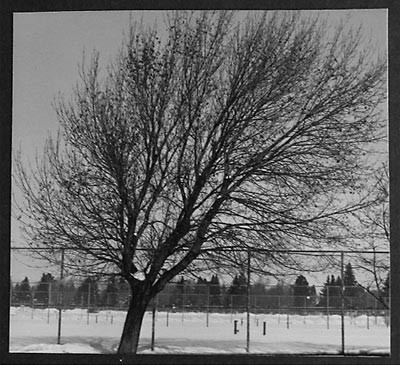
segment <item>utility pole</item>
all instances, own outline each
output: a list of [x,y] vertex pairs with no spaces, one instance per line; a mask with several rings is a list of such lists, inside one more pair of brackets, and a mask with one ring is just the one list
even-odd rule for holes
[[157,300],[157,296],[156,295],[153,299],[152,312],[152,320],[151,337],[151,351],[154,351],[155,337],[155,319],[157,303],[156,300]]
[[62,315],[62,311],[63,293],[63,289],[62,285],[63,285],[64,265],[64,250],[66,249],[62,249],[61,252],[61,264],[60,277],[59,296],[59,305],[58,312],[59,310],[58,323],[58,327],[57,344],[61,344],[61,331]]
[[345,307],[344,298],[344,254],[345,253],[341,252],[341,331],[342,349],[342,353],[344,356],[345,352],[345,341],[344,322],[344,311]]
[[329,329],[329,304],[330,306],[329,301],[329,290],[330,286],[328,285],[326,286],[327,290],[327,304],[326,308],[327,312],[327,329]]
[[247,259],[247,290],[246,294],[247,298],[246,306],[247,312],[247,329],[246,348],[246,352],[248,353],[250,349],[250,273],[251,275],[250,264],[251,252],[249,248],[247,251],[248,256]]
[[89,281],[88,285],[88,289],[87,302],[87,323],[89,326],[90,314],[90,310],[91,294],[90,296],[91,290],[91,284]]

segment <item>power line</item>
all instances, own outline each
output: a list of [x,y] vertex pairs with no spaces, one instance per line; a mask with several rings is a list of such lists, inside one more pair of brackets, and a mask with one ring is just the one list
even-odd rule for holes
[[[256,253],[280,253],[315,254],[339,254],[343,253],[348,254],[364,253],[379,254],[388,254],[391,252],[387,250],[316,250],[312,250],[274,249],[252,248],[223,247],[218,247],[216,248],[205,248],[201,249],[200,253],[217,252],[246,252],[249,250]],[[112,250],[119,251],[122,249],[109,247],[105,248],[78,248],[56,247],[46,247],[48,246],[38,247],[13,246],[9,248],[12,250],[45,251],[61,251],[65,250],[78,251],[107,251]],[[153,248],[136,248],[136,251],[149,251],[154,250]],[[191,250],[188,248],[182,248],[181,251],[186,251]]]

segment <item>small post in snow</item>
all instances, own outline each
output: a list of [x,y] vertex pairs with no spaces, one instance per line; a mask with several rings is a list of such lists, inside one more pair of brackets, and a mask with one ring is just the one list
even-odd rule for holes
[[237,334],[239,332],[238,325],[238,320],[234,320],[234,334]]
[[326,305],[327,314],[327,329],[331,328],[329,326],[329,286],[325,287],[327,288],[327,302],[326,300],[327,306]]
[[247,289],[246,293],[247,299],[246,303],[247,319],[247,327],[246,346],[246,352],[248,353],[250,350],[250,279],[251,271],[250,266],[251,252],[249,248],[248,247],[247,254],[248,254],[247,261]]
[[155,323],[156,305],[156,298],[153,298],[152,316],[152,326],[151,343],[151,351],[154,351],[155,335]]
[[48,285],[49,286],[48,289],[48,305],[47,320],[47,324],[49,324],[50,320],[50,314],[51,298],[51,282],[49,282]]
[[92,284],[88,283],[88,288],[87,305],[87,325],[89,325],[90,308],[90,302],[91,300],[90,295],[91,285]]
[[170,326],[169,325],[169,308],[167,308],[166,319],[166,327]]
[[345,353],[345,342],[344,321],[344,314],[345,310],[344,295],[344,253],[342,250],[341,255],[341,338],[342,346],[341,351],[344,356]]
[[60,344],[61,335],[62,311],[62,307],[63,295],[62,288],[63,288],[62,284],[64,272],[64,249],[62,249],[61,252],[61,263],[60,278],[61,286],[60,284],[59,299],[59,305],[58,312],[59,310],[58,323],[58,329],[57,340],[57,344]]
[[206,318],[206,327],[209,327],[209,319],[210,303],[210,286],[208,285],[206,286],[207,290],[207,301]]

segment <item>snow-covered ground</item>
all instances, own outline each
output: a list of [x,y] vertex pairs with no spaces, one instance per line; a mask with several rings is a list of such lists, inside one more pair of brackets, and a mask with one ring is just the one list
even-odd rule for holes
[[[58,311],[54,309],[33,309],[22,306],[10,310],[10,352],[83,353],[116,353],[125,317],[125,311],[104,311],[88,314],[86,310],[80,309],[62,311],[61,344],[57,346],[58,320]],[[140,353],[246,353],[246,313],[229,314],[211,313],[174,313],[156,312],[154,352],[151,351],[151,312],[144,317],[139,348]],[[341,318],[337,315],[329,315],[329,329],[326,315],[319,315],[251,314],[250,321],[250,352],[270,354],[338,354],[341,350]],[[390,354],[390,327],[386,325],[383,317],[369,317],[368,316],[345,317],[345,353],[358,354]],[[235,319],[239,330],[237,334],[233,333]],[[266,335],[262,333],[266,321]]]

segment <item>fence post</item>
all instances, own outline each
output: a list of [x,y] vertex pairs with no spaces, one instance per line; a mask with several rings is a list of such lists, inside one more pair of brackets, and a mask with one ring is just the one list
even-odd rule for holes
[[34,317],[34,304],[35,296],[35,292],[36,291],[32,290],[31,295],[31,306],[32,304],[31,319],[35,318]]
[[50,318],[50,312],[51,296],[51,282],[49,282],[48,285],[49,285],[48,292],[48,307],[47,320],[47,324],[49,324]]
[[259,325],[259,319],[258,312],[258,308],[257,304],[258,306],[257,299],[258,295],[255,295],[253,296],[254,300],[254,306],[253,308],[255,316],[255,321],[257,328]]
[[345,340],[344,321],[344,311],[345,307],[344,298],[344,253],[342,250],[341,255],[341,335],[342,349],[341,349],[343,356],[345,353]]
[[231,293],[230,298],[230,300],[231,304],[230,302],[231,314],[231,323],[233,319],[233,296]]
[[156,305],[156,299],[154,296],[153,300],[152,315],[152,325],[151,342],[151,351],[154,351],[155,335],[155,323]]
[[169,325],[169,307],[167,308],[166,319],[166,327],[170,326]]
[[185,284],[181,284],[183,285],[182,298],[182,315],[181,320],[183,324],[184,321],[184,316],[185,306],[185,302],[186,286]]
[[238,320],[234,320],[234,334],[237,334],[239,332],[238,325]]
[[247,254],[248,254],[247,261],[247,286],[246,295],[247,299],[246,303],[247,319],[247,328],[246,347],[246,352],[248,353],[250,349],[250,278],[251,272],[250,265],[251,253],[250,249],[248,249]]
[[206,321],[206,327],[209,327],[209,318],[210,302],[210,286],[208,285],[206,286],[207,290],[207,304]]
[[61,263],[60,278],[59,297],[59,305],[58,312],[59,310],[58,323],[58,324],[57,344],[61,343],[61,334],[62,314],[62,306],[63,296],[62,283],[64,272],[64,249],[62,249],[61,252]]
[[278,324],[280,324],[280,316],[281,312],[280,301],[280,295],[278,295]]
[[329,290],[330,286],[329,285],[325,288],[327,288],[327,299],[326,304],[327,302],[326,306],[327,314],[327,329],[329,329]]
[[87,306],[87,325],[89,325],[90,308],[90,298],[91,300],[90,296],[91,284],[89,281],[88,285],[88,289]]

